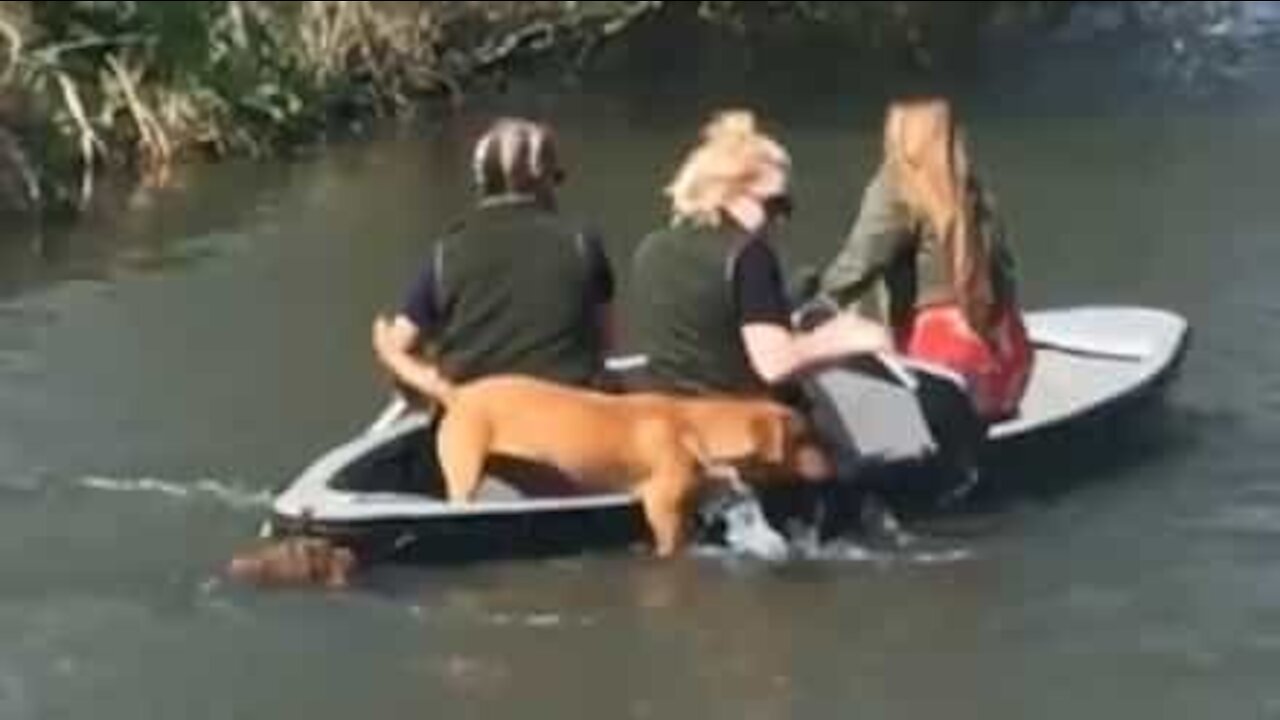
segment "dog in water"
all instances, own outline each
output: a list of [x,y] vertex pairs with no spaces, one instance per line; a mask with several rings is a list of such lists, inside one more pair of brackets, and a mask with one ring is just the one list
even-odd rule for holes
[[267,541],[238,553],[228,562],[227,575],[234,580],[261,587],[322,587],[330,589],[343,589],[349,587],[351,578],[357,568],[357,558],[353,551],[323,538],[307,537],[288,537]]
[[[695,496],[708,482],[817,481],[830,478],[830,467],[804,419],[790,407],[770,399],[684,398],[652,393],[608,394],[517,375],[492,376],[462,384],[452,383],[432,366],[413,361],[413,366],[397,368],[401,381],[416,391],[439,402],[445,408],[435,442],[450,502],[471,502],[482,480],[486,459],[495,454],[544,463],[564,473],[568,480],[598,491],[630,491],[639,498],[659,556],[670,556],[686,542],[686,522]],[[385,321],[374,327],[374,346],[388,363],[400,363]]]

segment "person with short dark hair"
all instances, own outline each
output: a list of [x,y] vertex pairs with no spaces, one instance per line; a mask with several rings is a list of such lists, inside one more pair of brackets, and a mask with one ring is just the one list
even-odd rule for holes
[[375,331],[391,341],[374,345],[380,361],[401,381],[427,361],[417,357],[425,345],[433,367],[457,383],[498,373],[523,374],[575,386],[595,386],[602,378],[605,356],[611,347],[614,277],[599,235],[560,216],[554,194],[564,176],[554,135],[548,126],[515,117],[494,122],[475,145],[472,163],[478,202],[465,219],[429,247],[425,262],[395,317],[376,319]]

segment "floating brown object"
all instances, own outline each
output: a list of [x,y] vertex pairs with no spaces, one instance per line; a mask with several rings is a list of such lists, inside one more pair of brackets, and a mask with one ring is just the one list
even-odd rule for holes
[[335,589],[346,588],[357,565],[356,555],[349,549],[322,538],[300,537],[289,537],[269,541],[236,554],[229,563],[227,569],[228,575],[235,580],[261,586],[317,586]]

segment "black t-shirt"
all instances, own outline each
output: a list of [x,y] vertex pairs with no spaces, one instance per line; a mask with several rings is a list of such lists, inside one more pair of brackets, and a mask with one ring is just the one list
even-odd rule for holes
[[[442,323],[439,298],[439,262],[437,261],[439,246],[435,246],[431,256],[411,285],[401,310],[423,333],[436,328]],[[615,283],[610,263],[599,235],[592,233],[582,235],[582,255],[587,267],[590,291],[585,303],[590,307],[602,305],[614,300]]]
[[772,248],[763,239],[747,243],[737,257],[732,278],[734,295],[736,300],[740,325],[759,323],[790,327],[790,310],[780,263]]

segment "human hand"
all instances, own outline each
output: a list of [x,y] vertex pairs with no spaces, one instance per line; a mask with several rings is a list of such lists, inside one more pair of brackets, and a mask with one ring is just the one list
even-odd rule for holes
[[395,335],[393,322],[385,316],[377,315],[374,320],[372,327],[372,345],[379,355],[384,357],[395,352],[399,347]]
[[839,313],[827,323],[846,345],[847,351],[854,354],[869,353],[893,353],[893,343],[890,333],[882,324],[859,316],[849,311]]

